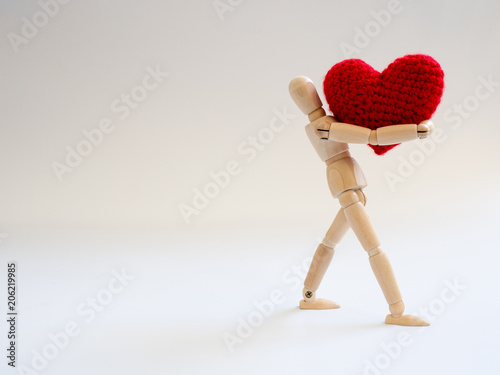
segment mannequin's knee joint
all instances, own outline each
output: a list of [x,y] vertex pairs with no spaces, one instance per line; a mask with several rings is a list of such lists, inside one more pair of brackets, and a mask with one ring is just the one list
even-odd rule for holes
[[328,239],[328,238],[329,237],[325,236],[322,241],[321,244],[327,248],[332,249],[330,250],[334,251],[334,249],[337,244]]

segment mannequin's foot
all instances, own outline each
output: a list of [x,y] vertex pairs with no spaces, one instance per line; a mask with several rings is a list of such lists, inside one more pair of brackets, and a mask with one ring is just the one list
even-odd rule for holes
[[300,303],[300,309],[314,309],[318,310],[327,309],[335,309],[340,307],[340,305],[336,302],[321,298],[317,298],[314,302],[306,302],[305,300],[301,300]]
[[385,321],[386,324],[389,324],[405,326],[429,326],[430,324],[426,321],[423,319],[416,316],[410,315],[404,315],[400,316],[402,317],[396,318],[389,314],[386,318]]

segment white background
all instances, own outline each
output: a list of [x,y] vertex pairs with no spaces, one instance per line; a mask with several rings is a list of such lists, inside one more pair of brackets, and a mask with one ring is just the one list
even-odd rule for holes
[[[49,335],[62,331],[68,322],[75,322],[81,331],[37,373],[50,374],[193,374],[318,373],[347,374],[494,373],[499,367],[496,351],[498,333],[498,224],[498,109],[500,73],[498,3],[489,1],[402,1],[383,26],[376,19],[392,2],[290,1],[226,1],[230,10],[217,12],[212,1],[72,1],[52,9],[53,16],[22,44],[11,43],[12,33],[23,36],[23,25],[41,16],[38,2],[5,0],[0,3],[1,66],[0,185],[0,271],[3,306],[7,307],[6,270],[8,261],[18,262],[18,325],[17,364],[32,368],[32,358],[51,346]],[[329,311],[301,311],[297,308],[307,262],[340,206],[329,194],[323,166],[305,136],[306,119],[288,96],[288,82],[298,74],[311,77],[319,88],[329,67],[346,58],[361,58],[380,71],[395,59],[411,52],[433,55],[445,72],[445,93],[433,119],[442,136],[430,142],[425,156],[415,141],[398,147],[379,158],[367,146],[355,145],[350,148],[367,176],[367,208],[395,270],[409,313],[431,309],[432,325],[424,330],[383,325],[387,307],[359,243],[350,232],[341,244],[318,294],[340,302],[342,309]],[[184,220],[178,206],[193,204],[194,189],[202,190],[233,159],[241,171],[199,213]],[[112,121],[113,130],[60,181],[53,168],[54,163],[65,163],[68,147],[74,150],[105,117]],[[140,86],[150,67],[169,74],[122,120],[111,105]],[[89,298],[105,295],[114,270],[134,277],[88,324],[77,308]],[[251,317],[260,316],[255,305],[269,299],[275,289],[284,296],[244,339],[231,347],[223,340]],[[280,110],[295,116],[249,161],[242,150],[249,148],[248,137],[259,136]],[[358,31],[372,33],[365,45],[348,57],[341,46],[356,46]],[[387,174],[398,174],[403,163],[418,163],[396,185],[387,182]],[[0,325],[0,347],[7,347],[6,314]],[[11,369],[2,355],[1,374],[30,373]],[[395,344],[402,333],[410,344],[399,350]],[[467,288],[450,294],[448,285],[455,282]],[[481,81],[495,81],[489,92]]]

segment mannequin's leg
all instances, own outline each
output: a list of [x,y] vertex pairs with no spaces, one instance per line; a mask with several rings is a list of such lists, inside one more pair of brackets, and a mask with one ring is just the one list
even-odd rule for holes
[[320,298],[316,298],[316,292],[328,268],[333,256],[335,247],[340,241],[348,230],[349,226],[344,214],[343,209],[340,209],[332,224],[326,234],[322,242],[318,247],[315,253],[304,284],[303,295],[304,299],[300,303],[301,309],[331,309],[341,307],[335,302]]
[[386,319],[386,323],[391,324],[419,326],[428,325],[428,323],[422,319],[411,315],[403,315],[404,309],[404,305],[400,291],[396,281],[392,267],[387,256],[380,247],[380,242],[375,232],[369,217],[364,206],[365,202],[365,198],[362,190],[349,190],[339,195],[339,201],[343,208],[347,221],[365,250],[368,253],[371,267],[383,292],[391,313]]

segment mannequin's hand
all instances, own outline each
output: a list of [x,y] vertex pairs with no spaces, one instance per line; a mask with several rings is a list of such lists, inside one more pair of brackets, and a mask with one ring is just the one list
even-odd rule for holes
[[434,126],[432,122],[430,120],[427,120],[423,121],[417,125],[417,134],[419,139],[423,139],[428,137],[432,132],[434,130]]

